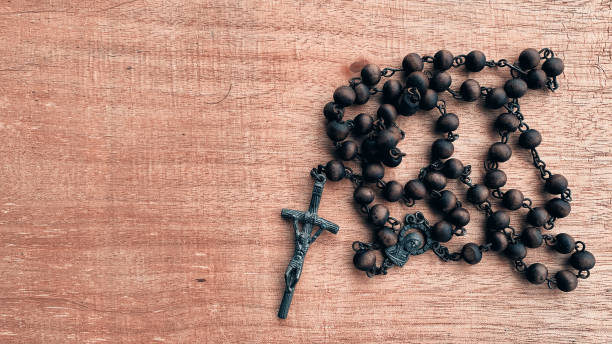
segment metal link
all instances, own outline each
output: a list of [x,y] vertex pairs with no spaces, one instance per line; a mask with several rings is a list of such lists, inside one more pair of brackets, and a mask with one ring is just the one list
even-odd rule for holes
[[453,59],[452,66],[456,68],[461,66],[465,64],[466,59],[466,55],[456,55],[458,56],[454,56]]
[[381,76],[384,77],[390,77],[394,75],[397,72],[403,71],[403,68],[398,68],[386,67],[381,70]]

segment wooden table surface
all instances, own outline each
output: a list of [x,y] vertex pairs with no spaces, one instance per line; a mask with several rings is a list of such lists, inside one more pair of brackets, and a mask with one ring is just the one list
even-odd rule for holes
[[[612,196],[612,90],[612,5],[610,1],[494,1],[338,2],[106,0],[102,1],[14,0],[0,4],[0,343],[193,343],[483,342],[612,343]],[[573,192],[572,215],[559,221],[553,233],[566,232],[585,242],[598,259],[591,277],[570,294],[529,284],[502,255],[487,253],[479,265],[441,262],[432,252],[410,259],[406,266],[371,280],[352,266],[351,242],[370,239],[371,231],[352,203],[352,187],[348,181],[326,184],[319,214],[341,226],[338,235],[324,233],[311,248],[287,321],[276,318],[283,288],[283,274],[293,250],[292,226],[280,217],[280,208],[306,209],[312,188],[309,169],[332,158],[333,148],[325,134],[322,108],[338,85],[345,84],[365,62],[397,67],[406,53],[432,54],[443,47],[458,55],[479,48],[490,58],[514,61],[523,48],[551,47],[566,63],[558,92],[531,91],[521,101],[526,121],[544,135],[540,153],[552,171],[567,175]],[[490,127],[499,111],[490,111],[477,104],[458,103],[445,95],[449,109],[462,118],[455,156],[474,166],[474,180],[481,181],[486,148],[498,138]],[[399,122],[408,135],[398,146],[408,154],[400,168],[386,170],[386,179],[404,182],[417,176],[434,137],[435,112],[420,112]],[[547,199],[527,151],[519,149],[513,135],[514,157],[503,165],[509,176],[507,188],[519,188],[539,206]],[[468,234],[449,243],[451,250],[483,239],[483,215],[469,204],[472,219]],[[552,272],[565,266],[565,258],[542,249],[529,251],[526,262],[544,261]],[[475,75],[484,85],[501,86],[509,74],[491,70]],[[419,209],[433,222],[437,217],[422,202],[412,209],[389,205],[395,218]],[[347,119],[359,112],[374,113],[377,103],[347,111]],[[465,188],[453,182],[451,186],[465,202]],[[461,69],[451,71],[458,82],[469,76]],[[518,211],[512,218],[518,226],[526,211]]]

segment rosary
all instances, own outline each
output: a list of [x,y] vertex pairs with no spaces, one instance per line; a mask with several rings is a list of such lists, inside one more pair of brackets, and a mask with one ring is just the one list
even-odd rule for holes
[[[465,55],[454,55],[446,50],[440,50],[433,56],[421,56],[415,53],[408,54],[402,61],[402,68],[381,68],[371,63],[361,69],[361,77],[350,78],[348,86],[340,86],[333,92],[333,101],[326,104],[323,113],[327,121],[326,134],[334,142],[338,159],[312,169],[311,174],[315,182],[310,205],[306,212],[282,209],[281,216],[292,221],[295,234],[295,251],[285,274],[285,291],[278,314],[280,318],[286,319],[296,284],[300,277],[305,255],[310,246],[324,230],[336,234],[340,228],[335,224],[316,215],[325,182],[349,179],[355,188],[353,198],[376,232],[376,241],[369,243],[357,241],[353,243],[355,267],[371,277],[386,274],[392,266],[402,267],[412,255],[420,255],[431,249],[442,261],[464,261],[469,264],[479,264],[485,251],[501,252],[509,258],[518,272],[523,273],[528,281],[569,292],[577,287],[579,279],[588,278],[596,260],[582,242],[565,233],[554,235],[542,233],[542,229],[549,231],[555,227],[557,220],[569,216],[572,196],[565,176],[550,172],[536,150],[542,140],[541,134],[528,126],[520,109],[519,100],[528,90],[546,88],[554,92],[559,86],[556,77],[563,72],[564,64],[549,48],[538,50],[530,48],[521,52],[517,62],[487,60],[483,52],[475,50]],[[447,91],[453,98],[468,102],[483,99],[487,107],[506,111],[497,117],[494,127],[501,140],[491,145],[484,163],[485,175],[481,185],[471,180],[471,166],[451,157],[458,137],[459,117],[447,111],[445,102],[438,95]],[[434,141],[431,147],[431,164],[420,169],[417,177],[405,183],[384,180],[385,167],[398,167],[405,155],[396,146],[406,136],[396,121],[399,115],[410,116],[420,110],[436,110],[440,113],[434,129],[443,136]],[[508,178],[499,165],[511,158],[512,150],[508,143],[508,136],[518,131],[520,147],[530,150],[535,168],[539,170],[546,192],[555,196],[538,208],[518,189],[502,190]],[[458,252],[451,252],[442,244],[467,233],[466,227],[470,221],[470,214],[451,190],[444,190],[449,179],[456,179],[467,187],[467,200],[486,215],[486,244],[468,243]],[[447,70],[462,66],[469,72],[478,72],[486,68],[509,68],[511,78],[500,88],[483,87],[474,79],[466,79],[457,90],[450,89],[452,80]],[[391,216],[387,207],[382,204],[371,205],[375,198],[377,188],[387,202],[401,202],[408,207],[413,207],[417,201],[425,199],[445,217],[431,226],[422,213],[407,214],[402,222]],[[568,269],[549,274],[547,267],[540,263],[526,264],[527,248],[538,248],[544,244],[560,254],[571,254],[567,262],[578,272]],[[379,93],[383,96],[375,117],[362,112],[352,120],[343,120],[345,107],[364,104],[373,96]],[[518,232],[511,226],[508,212],[526,208],[526,228]],[[377,88],[382,78],[392,77],[397,72],[403,72],[403,82],[393,79],[385,81],[381,89]],[[357,161],[361,167],[361,175],[346,166],[342,161]],[[499,199],[504,210],[493,210],[491,198]],[[377,266],[375,250],[381,251],[383,261]],[[426,63],[434,65],[432,70],[423,71]],[[347,139],[351,133],[355,140]]]

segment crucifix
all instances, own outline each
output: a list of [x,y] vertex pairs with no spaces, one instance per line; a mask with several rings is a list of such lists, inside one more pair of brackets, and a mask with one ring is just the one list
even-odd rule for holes
[[[317,213],[326,179],[325,175],[313,168],[310,175],[315,179],[310,206],[306,212],[288,209],[282,209],[281,214],[282,217],[293,221],[293,227],[295,234],[295,250],[293,256],[290,261],[285,273],[285,289],[283,298],[278,313],[278,318],[286,319],[290,304],[295,290],[295,286],[300,278],[305,256],[309,247],[325,229],[335,235],[339,229],[338,225],[322,218],[318,217]],[[315,226],[319,228],[313,235],[312,231]]]

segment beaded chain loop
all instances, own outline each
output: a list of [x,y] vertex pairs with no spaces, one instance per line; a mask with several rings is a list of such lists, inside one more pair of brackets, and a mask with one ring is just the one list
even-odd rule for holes
[[[353,242],[354,265],[371,277],[386,273],[394,265],[402,265],[410,254],[415,255],[430,249],[444,261],[463,260],[471,265],[479,263],[485,251],[503,252],[512,262],[517,271],[524,274],[529,282],[568,292],[576,288],[579,280],[588,278],[596,260],[582,241],[576,241],[568,234],[543,234],[542,230],[551,231],[560,219],[570,215],[572,196],[565,176],[551,172],[536,150],[542,141],[542,135],[526,123],[518,101],[530,89],[548,89],[554,92],[559,86],[556,78],[564,71],[563,61],[549,48],[538,50],[530,48],[521,52],[516,63],[510,63],[507,59],[487,60],[484,53],[476,50],[456,56],[446,50],[440,50],[432,56],[422,56],[412,52],[404,57],[401,68],[387,67],[381,70],[377,65],[369,64],[362,68],[361,76],[350,79],[348,85],[338,87],[333,94],[333,100],[325,105],[323,112],[327,120],[326,132],[335,145],[338,158],[318,167],[330,181],[350,180],[355,188],[353,196],[360,210],[376,230],[376,241],[372,243]],[[501,139],[491,145],[484,163],[485,174],[481,184],[475,184],[471,177],[472,167],[452,157],[458,138],[459,116],[450,112],[441,96],[445,91],[458,100],[471,102],[482,99],[488,108],[506,110],[495,120],[495,129]],[[443,136],[432,143],[430,164],[419,169],[417,177],[405,183],[384,180],[385,166],[392,168],[400,165],[405,154],[397,146],[406,136],[397,123],[398,116],[411,116],[419,110],[434,110],[440,112],[434,129]],[[508,144],[509,135],[519,132],[519,145],[531,153],[534,167],[539,171],[546,192],[556,196],[537,208],[519,189],[503,189],[508,178],[500,166],[512,157],[512,149]],[[466,236],[470,214],[452,191],[445,189],[449,181],[455,179],[467,187],[467,200],[486,215],[486,244],[467,243],[460,252],[451,253],[443,244],[456,236]],[[388,208],[382,204],[372,205],[378,188],[387,202],[399,202],[411,208],[420,200],[429,199],[431,204],[444,215],[444,219],[430,226],[420,212],[405,216],[404,224],[390,215]],[[501,87],[484,87],[473,79],[464,80],[458,90],[451,89],[452,79],[448,69],[462,67],[471,72],[478,72],[486,68],[509,68],[511,78]],[[527,248],[538,248],[544,244],[560,254],[571,254],[568,262],[577,272],[562,270],[550,277],[545,265],[538,263],[526,264]],[[375,116],[361,112],[352,120],[343,120],[346,107],[365,104],[377,94],[382,94],[381,103]],[[509,212],[525,208],[528,226],[519,233],[510,224]],[[405,231],[417,223],[425,229],[426,237]],[[361,167],[361,175],[346,167],[344,161],[356,161]],[[388,79],[380,89],[376,87],[383,78],[389,78],[399,72],[403,73],[402,80]],[[500,199],[503,210],[493,210],[491,198]],[[380,250],[384,258],[380,266],[376,265],[375,250]],[[400,264],[392,255],[398,252],[405,254]],[[433,69],[425,71],[425,64],[431,64]],[[359,140],[348,139],[350,133]]]

